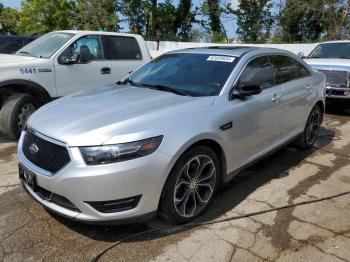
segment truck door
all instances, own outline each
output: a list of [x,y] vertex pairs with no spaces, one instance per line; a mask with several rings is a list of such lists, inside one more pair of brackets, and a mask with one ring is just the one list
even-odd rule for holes
[[[110,62],[104,59],[103,49],[100,36],[96,35],[87,35],[80,38],[72,44],[64,51],[61,54],[55,61],[56,88],[58,96],[62,96],[79,91],[93,89],[107,85],[111,85],[114,83],[112,75],[112,70]],[[78,57],[77,61],[71,64],[66,64],[62,62],[62,58],[73,54]]]

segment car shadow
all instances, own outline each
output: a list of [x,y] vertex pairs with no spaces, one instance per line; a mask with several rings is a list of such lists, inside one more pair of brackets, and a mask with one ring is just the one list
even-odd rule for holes
[[[279,179],[289,175],[288,170],[297,165],[318,149],[300,150],[290,145],[263,159],[252,166],[242,171],[236,176],[226,185],[218,190],[213,200],[204,213],[194,222],[206,222],[215,219],[232,210],[243,201],[251,194],[272,180]],[[107,242],[115,242],[140,232],[157,228],[164,228],[172,226],[158,217],[150,221],[144,223],[128,225],[110,226],[106,226],[88,225],[72,221],[57,215],[51,214],[58,222],[79,233],[95,240]],[[167,236],[190,229],[191,228],[181,229],[182,230],[159,232],[155,232],[151,234],[147,234],[134,238],[130,239],[124,242],[135,242],[156,239]],[[319,135],[327,139],[321,139],[317,141],[317,147],[321,148],[327,146],[335,136],[334,131],[322,127]]]

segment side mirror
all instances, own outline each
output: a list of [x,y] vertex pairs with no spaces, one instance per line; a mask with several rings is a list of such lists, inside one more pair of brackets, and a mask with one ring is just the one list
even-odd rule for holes
[[237,87],[233,89],[231,97],[233,98],[237,98],[241,99],[246,97],[249,96],[260,94],[263,91],[262,86],[256,83],[240,83]]
[[77,62],[79,57],[80,56],[76,53],[73,53],[67,56],[63,56],[60,58],[60,62],[63,64],[69,65],[67,64],[73,64]]
[[300,57],[302,59],[306,58],[305,54],[303,53],[305,52],[300,52],[298,53],[298,57]]

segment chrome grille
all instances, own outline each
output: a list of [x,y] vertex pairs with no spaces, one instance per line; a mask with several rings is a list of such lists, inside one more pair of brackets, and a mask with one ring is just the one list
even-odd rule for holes
[[327,84],[328,86],[342,88],[349,87],[348,81],[349,75],[350,74],[346,71],[327,70],[318,70],[325,75]]
[[[69,163],[70,159],[69,154],[66,147],[47,141],[36,135],[34,131],[28,129],[23,140],[22,150],[27,159],[35,165],[39,167],[52,173],[56,173]],[[35,145],[38,151],[34,152],[30,148]]]

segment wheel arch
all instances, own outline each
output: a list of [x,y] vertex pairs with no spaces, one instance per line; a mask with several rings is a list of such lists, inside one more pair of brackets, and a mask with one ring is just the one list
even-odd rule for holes
[[32,95],[36,100],[36,101],[38,103],[38,107],[50,101],[51,97],[49,93],[45,90],[45,88],[38,84],[32,81],[28,80],[25,80],[20,79],[16,80],[10,80],[4,81],[0,83],[0,92],[1,98],[12,95],[12,94],[17,93],[24,93]]
[[219,184],[223,184],[224,178],[227,174],[227,161],[225,151],[223,146],[218,140],[211,136],[200,135],[199,137],[192,139],[183,145],[174,156],[173,159],[170,164],[168,175],[182,155],[184,154],[195,147],[200,146],[206,146],[213,150],[217,156],[219,160],[221,169],[219,180]]

